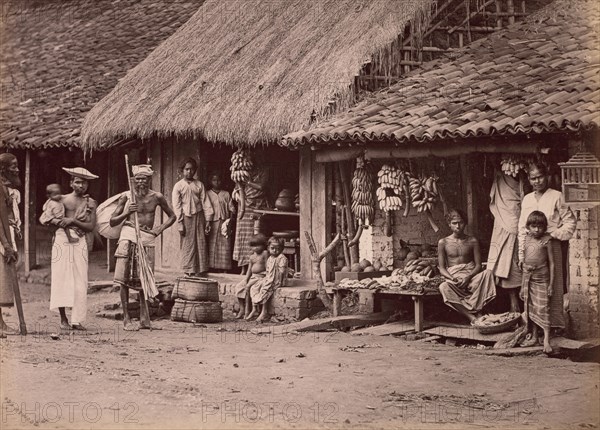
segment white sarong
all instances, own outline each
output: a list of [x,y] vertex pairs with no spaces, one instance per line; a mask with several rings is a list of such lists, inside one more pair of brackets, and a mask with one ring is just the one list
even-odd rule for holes
[[88,262],[88,249],[85,238],[80,238],[77,243],[69,243],[64,229],[58,229],[54,236],[52,251],[51,270],[51,287],[50,310],[57,311],[61,307],[67,307],[72,308],[71,323],[77,324],[85,322],[87,310]]

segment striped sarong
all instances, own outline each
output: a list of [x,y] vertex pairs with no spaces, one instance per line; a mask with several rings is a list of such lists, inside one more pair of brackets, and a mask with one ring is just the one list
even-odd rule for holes
[[232,246],[230,237],[226,237],[221,234],[221,228],[224,221],[222,220],[211,221],[211,228],[208,240],[208,266],[212,269],[218,269],[231,270],[232,266]]
[[181,252],[182,268],[185,273],[199,273],[208,271],[208,266],[207,249],[205,231],[205,219],[204,212],[199,212],[191,216],[183,216],[183,222],[185,229],[185,235],[181,239]]
[[550,312],[548,292],[549,274],[549,270],[548,266],[543,266],[536,268],[528,265],[524,265],[521,295],[524,305],[525,317],[531,320],[540,327],[545,328],[550,328]]
[[243,218],[237,220],[237,226],[233,254],[233,260],[237,261],[238,266],[244,266],[249,264],[249,258],[251,254],[251,248],[249,244],[251,238],[254,234],[254,212],[251,208],[246,208]]

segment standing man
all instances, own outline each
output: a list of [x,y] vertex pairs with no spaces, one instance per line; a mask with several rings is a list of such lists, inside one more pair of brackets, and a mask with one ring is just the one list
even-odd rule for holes
[[[119,286],[124,319],[124,330],[129,331],[134,331],[151,328],[149,316],[146,312],[147,308],[141,300],[146,300],[143,292],[137,266],[136,252],[137,240],[133,214],[137,213],[142,243],[146,249],[152,268],[154,268],[154,253],[155,239],[174,223],[176,219],[175,215],[162,194],[150,189],[150,184],[153,171],[150,165],[133,165],[132,169],[134,181],[134,190],[137,203],[130,203],[128,193],[123,194],[119,199],[115,210],[110,220],[110,226],[115,227],[124,222],[119,239],[117,249],[115,253],[116,261],[114,279],[115,286]],[[139,291],[140,309],[140,325],[132,323],[128,312],[129,288]],[[160,207],[168,217],[167,221],[154,228],[156,208]]]
[[563,309],[563,295],[566,291],[568,242],[572,237],[576,228],[576,219],[572,211],[565,203],[562,193],[547,186],[549,181],[547,167],[541,163],[532,163],[529,167],[528,177],[534,191],[524,196],[519,222],[519,266],[522,266],[524,259],[525,239],[527,232],[526,225],[529,215],[536,210],[544,213],[548,221],[547,233],[552,237],[553,245],[555,269],[553,292],[550,302],[550,319],[551,327],[558,328],[565,328],[565,321]]
[[10,223],[14,221],[13,204],[12,199],[9,195],[8,186],[16,187],[20,186],[18,163],[15,155],[4,153],[0,155],[0,338],[5,338],[7,333],[14,334],[17,332],[7,326],[2,317],[1,308],[14,306],[14,291],[16,286],[18,291],[18,282],[16,266],[18,255],[11,238]]
[[[99,178],[84,168],[77,167],[75,168],[62,168],[71,176],[70,185],[73,191],[62,197],[62,203],[65,207],[65,216],[59,223],[59,228],[55,231],[53,239],[51,267],[51,287],[50,310],[59,311],[61,319],[61,328],[67,330],[85,330],[82,324],[85,320],[87,312],[88,264],[88,244],[85,236],[93,231],[96,223],[96,211],[97,203],[87,193],[90,180]],[[77,227],[83,234],[74,242],[70,242],[65,231],[65,227]],[[71,323],[69,323],[65,309],[71,307]]]
[[203,183],[194,178],[197,168],[197,162],[192,158],[188,158],[181,163],[180,168],[183,178],[174,185],[172,192],[172,201],[178,224],[178,230],[181,236],[181,247],[182,269],[187,276],[206,276],[208,271],[208,250],[206,236],[209,234],[214,215],[214,210]]
[[521,210],[521,202],[524,194],[521,181],[501,172],[497,172],[490,194],[490,210],[494,217],[494,224],[487,262],[487,270],[491,270],[500,281],[500,286],[509,292],[511,307],[511,312],[520,312],[520,308],[518,295],[522,282],[522,272],[518,264],[518,223]]

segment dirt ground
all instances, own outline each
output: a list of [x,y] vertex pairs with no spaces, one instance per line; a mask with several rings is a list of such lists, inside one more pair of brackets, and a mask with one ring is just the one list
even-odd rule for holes
[[[255,323],[240,324],[235,322],[203,326],[161,320],[154,323],[160,330],[130,333],[122,330],[121,323],[93,316],[106,304],[118,302],[118,294],[102,291],[89,295],[88,333],[63,333],[56,341],[50,335],[58,331],[58,315],[48,311],[49,287],[28,284],[22,285],[29,335],[1,340],[1,429],[26,428],[265,428],[393,428],[420,429],[521,428],[534,429],[597,428],[599,424],[599,365],[537,356],[529,357],[501,357],[487,355],[481,351],[438,344],[404,341],[393,337],[355,336],[348,333],[314,333],[295,335],[275,327],[271,334],[257,336],[248,331]],[[4,310],[5,319],[14,326],[17,312]]]

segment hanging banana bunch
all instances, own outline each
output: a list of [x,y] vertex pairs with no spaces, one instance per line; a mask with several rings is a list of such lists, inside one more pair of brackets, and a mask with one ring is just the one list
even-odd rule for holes
[[437,177],[433,176],[429,177],[421,176],[418,178],[410,175],[409,182],[409,190],[410,188],[412,206],[416,208],[418,212],[431,211],[431,210],[438,199]]
[[394,166],[384,164],[378,173],[378,179],[379,187],[376,193],[380,209],[385,212],[400,210],[404,204],[402,197],[405,179],[405,175],[403,171]]
[[507,175],[516,178],[521,170],[527,173],[527,164],[526,160],[520,158],[513,155],[504,155],[502,159],[501,164],[502,172]]
[[363,157],[358,157],[356,167],[352,181],[352,204],[351,209],[357,220],[367,225],[373,221],[375,209],[374,188],[370,165],[365,161]]
[[439,194],[437,182],[439,178],[435,176],[426,177],[422,175],[418,178],[411,175],[408,180],[412,206],[416,208],[419,213],[424,212],[432,228],[435,232],[439,231],[439,227],[436,224],[431,213],[431,210],[439,198]]
[[234,152],[231,158],[231,164],[230,168],[231,172],[231,179],[237,184],[232,194],[233,199],[239,202],[238,220],[244,217],[245,211],[245,185],[250,179],[250,171],[254,168],[249,149],[241,148]]

